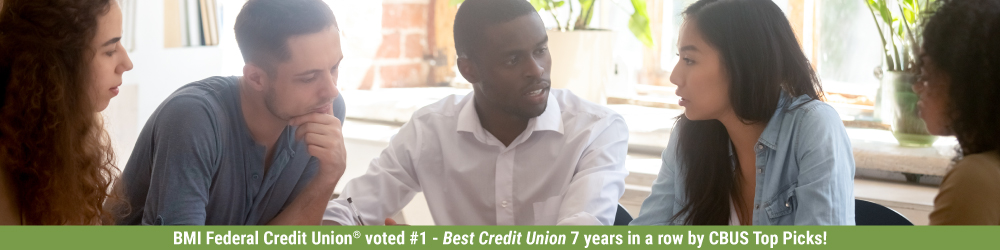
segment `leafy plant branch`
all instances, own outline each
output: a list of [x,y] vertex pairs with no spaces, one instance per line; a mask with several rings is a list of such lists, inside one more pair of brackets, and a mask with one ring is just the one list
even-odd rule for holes
[[885,64],[883,68],[887,71],[912,71],[919,53],[920,42],[917,38],[921,36],[923,26],[927,12],[936,0],[863,0],[870,11],[883,45]]

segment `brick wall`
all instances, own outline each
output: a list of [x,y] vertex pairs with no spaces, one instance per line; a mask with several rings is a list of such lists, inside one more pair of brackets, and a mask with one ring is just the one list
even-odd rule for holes
[[367,71],[359,88],[364,89],[408,87],[419,87],[428,86],[430,66],[424,58],[430,54],[428,42],[428,30],[431,25],[431,18],[430,10],[434,0],[382,0],[382,40],[371,66]]

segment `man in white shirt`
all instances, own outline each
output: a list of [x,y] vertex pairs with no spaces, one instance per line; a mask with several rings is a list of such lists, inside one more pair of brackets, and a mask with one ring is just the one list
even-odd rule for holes
[[[628,174],[623,164],[627,153],[628,130],[622,117],[609,109],[586,101],[564,90],[550,90],[551,59],[547,47],[547,34],[540,17],[532,6],[525,0],[466,0],[459,9],[454,26],[459,68],[463,76],[474,84],[473,95],[451,96],[417,111],[379,156],[373,160],[366,174],[349,182],[338,199],[330,201],[323,219],[325,224],[357,225],[359,217],[365,225],[394,224],[386,218],[398,212],[419,192],[423,191],[436,225],[613,225],[619,197],[624,193],[624,179]],[[347,201],[352,200],[358,215]]]

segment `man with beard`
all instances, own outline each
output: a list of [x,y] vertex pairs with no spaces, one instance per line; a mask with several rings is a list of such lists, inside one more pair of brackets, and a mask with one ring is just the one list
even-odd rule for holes
[[211,77],[182,87],[165,100],[151,116],[140,134],[117,189],[122,192],[125,203],[112,205],[114,212],[125,215],[117,220],[118,224],[175,225],[238,225],[281,224],[318,225],[328,201],[345,168],[345,152],[341,129],[345,107],[336,86],[339,64],[343,58],[337,24],[330,8],[322,0],[250,0],[244,6],[235,23],[236,39],[246,63],[242,77]]

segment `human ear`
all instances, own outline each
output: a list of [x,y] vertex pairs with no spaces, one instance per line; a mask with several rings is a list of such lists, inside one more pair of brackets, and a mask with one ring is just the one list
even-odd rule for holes
[[466,57],[459,57],[457,61],[457,65],[462,76],[471,83],[476,84],[481,83],[481,78],[477,69],[476,68],[475,62]]

